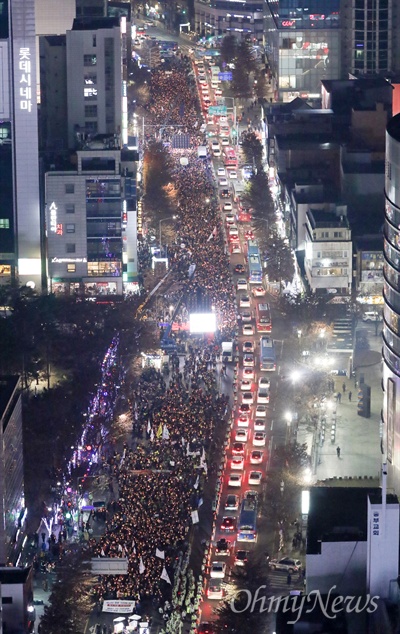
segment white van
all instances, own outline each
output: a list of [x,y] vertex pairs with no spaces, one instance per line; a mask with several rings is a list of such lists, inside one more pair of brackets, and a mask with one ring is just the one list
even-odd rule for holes
[[381,313],[377,311],[366,311],[361,319],[365,322],[377,322],[382,321],[383,318]]

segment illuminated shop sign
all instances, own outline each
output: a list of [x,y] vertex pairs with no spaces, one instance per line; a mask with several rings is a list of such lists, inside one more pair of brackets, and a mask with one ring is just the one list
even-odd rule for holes
[[31,76],[31,54],[29,48],[19,48],[19,69],[20,73],[19,82],[19,106],[21,110],[26,110],[31,113],[32,107],[32,99]]
[[295,20],[284,20],[281,22],[281,26],[284,28],[293,27],[295,26]]
[[52,263],[87,263],[87,258],[83,257],[81,258],[63,258],[53,257],[51,260]]
[[57,230],[58,225],[57,224],[57,213],[58,209],[55,203],[56,202],[52,202],[49,208],[50,222],[50,231],[54,233],[58,233]]

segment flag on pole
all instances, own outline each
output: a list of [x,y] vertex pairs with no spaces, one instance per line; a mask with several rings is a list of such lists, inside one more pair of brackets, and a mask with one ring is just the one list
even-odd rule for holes
[[205,462],[206,456],[204,447],[203,445],[201,457],[200,463]]
[[147,431],[147,432],[149,435],[151,431],[151,427],[150,420],[148,420]]
[[142,557],[140,557],[139,568],[139,573],[142,574],[144,573],[145,569],[146,569],[144,564],[143,561]]
[[199,484],[199,476],[198,474],[195,482],[194,487],[197,491]]
[[203,503],[203,498],[201,498],[203,497],[199,498],[198,504],[198,508],[200,508],[200,507]]
[[160,579],[161,578],[162,579],[171,585],[171,581],[164,565],[161,575]]
[[217,233],[217,226],[215,226],[215,227],[211,233],[208,239],[207,238],[207,242],[211,241],[212,239],[216,237]]
[[154,432],[152,428],[151,430],[150,435],[150,439],[152,443],[154,440]]
[[186,455],[188,458],[191,454],[190,449],[190,443],[188,442],[186,446]]
[[104,557],[106,556],[104,550],[105,549],[101,549],[101,556]]
[[157,547],[156,549],[156,557],[157,557],[161,559],[165,559],[165,552],[160,550]]
[[196,510],[192,511],[191,510],[191,514],[192,524],[200,523],[199,522],[199,518],[198,511]]
[[163,427],[161,421],[157,430],[156,436],[158,437],[156,438],[160,438],[162,436],[163,432]]
[[118,552],[122,552],[123,550],[123,548],[121,544],[118,544]]
[[166,425],[164,425],[163,428],[162,435],[162,439],[165,440],[169,440],[170,436],[168,429]]

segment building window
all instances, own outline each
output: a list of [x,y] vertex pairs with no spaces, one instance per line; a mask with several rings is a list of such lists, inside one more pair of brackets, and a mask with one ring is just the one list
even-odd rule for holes
[[71,263],[67,264],[67,272],[70,273],[75,273],[76,271],[76,264],[74,263]]
[[84,76],[84,84],[87,85],[97,85],[97,74],[92,72],[86,72]]
[[66,246],[66,253],[71,254],[76,252],[76,247],[75,243],[67,243]]
[[334,232],[334,238],[340,238],[344,235],[343,234],[340,230],[340,232]]
[[68,214],[74,214],[75,212],[75,205],[73,204],[66,204],[65,207],[65,212]]
[[9,229],[10,227],[10,223],[9,219],[1,219],[0,217],[0,229]]
[[87,100],[92,100],[97,98],[97,88],[89,87],[84,87],[84,98]]
[[97,117],[97,105],[88,105],[86,106],[85,107],[85,117],[88,118],[93,117]]
[[75,233],[75,224],[66,224],[66,233]]
[[65,184],[65,193],[68,194],[73,194],[75,193],[75,189],[74,184]]
[[88,55],[84,55],[84,66],[93,66],[97,65],[97,56],[94,54],[90,54]]
[[92,46],[95,47],[96,47],[96,35],[93,35],[92,38]]
[[97,133],[97,121],[86,121],[85,124],[85,128],[86,132],[94,134]]
[[321,234],[321,238],[329,238],[329,232],[327,231],[322,231]]

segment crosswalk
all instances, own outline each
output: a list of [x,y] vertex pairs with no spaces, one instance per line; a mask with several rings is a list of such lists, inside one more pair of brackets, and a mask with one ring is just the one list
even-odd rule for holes
[[298,591],[304,589],[304,583],[303,576],[296,573],[292,574],[290,579],[290,583],[288,583],[288,574],[283,571],[271,571],[268,577],[271,594],[278,596],[286,595],[293,591]]

